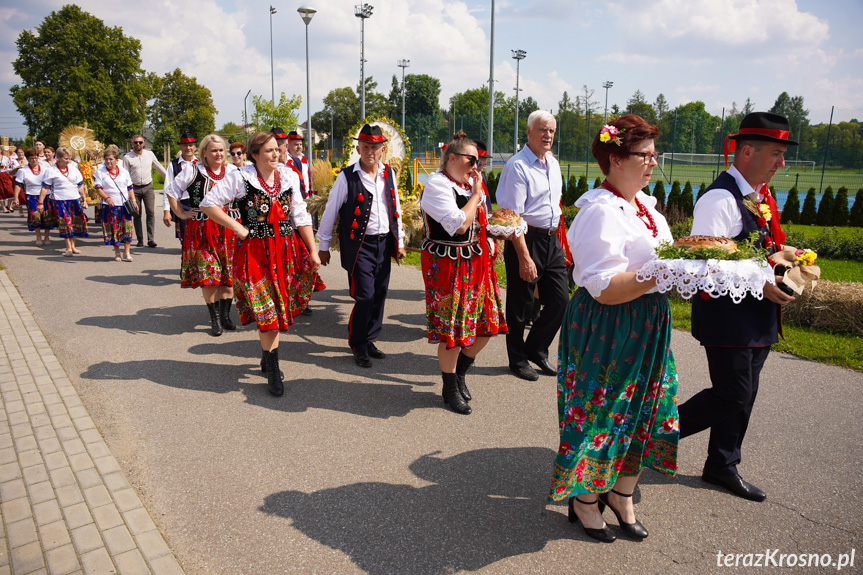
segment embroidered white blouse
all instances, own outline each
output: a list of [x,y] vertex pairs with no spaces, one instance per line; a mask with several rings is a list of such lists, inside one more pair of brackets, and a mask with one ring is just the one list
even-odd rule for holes
[[[445,231],[453,236],[466,219],[465,212],[459,208],[453,195],[453,190],[460,195],[470,198],[473,193],[469,190],[464,190],[446,177],[439,169],[431,174],[423,191],[420,202],[421,209],[433,219],[441,224]],[[471,178],[471,185],[474,183]]]
[[[657,225],[658,235],[654,238],[651,231],[637,215],[633,206],[604,188],[597,188],[584,194],[575,204],[580,210],[574,219],[567,234],[574,266],[573,277],[576,284],[586,288],[593,298],[599,297],[608,286],[612,278],[619,273],[638,270],[649,261],[655,258],[654,249],[663,241],[673,242],[670,229],[664,217],[655,210],[656,199],[639,191],[635,197],[647,208]],[[657,288],[651,288],[647,293],[655,292]]]
[[81,173],[75,165],[69,163],[67,166],[68,172],[65,176],[56,165],[46,170],[43,169],[44,175],[42,179],[42,186],[52,190],[51,194],[54,199],[63,201],[81,199],[81,195],[79,191],[79,186],[83,184],[83,177]]

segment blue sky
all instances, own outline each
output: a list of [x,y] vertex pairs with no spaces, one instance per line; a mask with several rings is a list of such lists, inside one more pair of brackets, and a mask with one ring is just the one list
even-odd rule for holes
[[[803,96],[812,121],[827,121],[831,104],[837,106],[837,120],[863,119],[863,45],[858,28],[863,19],[863,3],[859,0],[625,0],[598,2],[594,0],[496,0],[495,61],[496,89],[512,95],[516,71],[510,50],[523,48],[528,53],[520,68],[522,96],[532,96],[543,108],[555,111],[563,91],[581,95],[586,84],[601,108],[604,103],[603,81],[613,81],[608,103],[623,105],[638,88],[652,101],[661,91],[672,106],[700,99],[713,114],[751,98],[757,109],[768,109],[781,91]],[[323,96],[332,89],[359,83],[360,21],[354,15],[354,0],[283,0],[240,2],[232,0],[147,0],[108,4],[100,0],[83,0],[77,3],[85,10],[142,41],[143,68],[161,74],[179,67],[211,90],[219,113],[217,125],[230,121],[242,122],[243,97],[250,88],[253,94],[270,95],[270,60],[269,5],[278,9],[273,18],[276,93],[306,94],[304,26],[295,9],[305,3],[319,10],[310,26],[312,113],[320,109]],[[451,94],[483,85],[488,80],[490,1],[420,0],[369,0],[375,10],[366,23],[366,74],[374,76],[381,92],[388,93],[392,75],[401,73],[395,62],[404,57],[411,61],[408,73],[426,73],[442,79],[441,105],[446,106]],[[49,12],[60,8],[64,2],[34,0],[0,8],[0,134],[21,137],[26,132],[7,92],[18,81],[10,64],[17,56],[14,41],[21,29],[34,29]],[[299,116],[306,118],[305,102]]]

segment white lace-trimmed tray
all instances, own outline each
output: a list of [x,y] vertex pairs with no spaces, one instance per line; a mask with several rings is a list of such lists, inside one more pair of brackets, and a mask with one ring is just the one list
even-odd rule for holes
[[685,259],[654,259],[643,266],[636,274],[637,281],[644,281],[656,277],[658,291],[665,293],[675,288],[683,298],[689,299],[698,292],[706,292],[713,298],[729,295],[735,303],[739,303],[748,293],[759,300],[763,298],[763,288],[765,281],[775,285],[775,277],[772,269],[767,262],[750,259],[736,261]]
[[486,225],[487,234],[497,239],[509,239],[512,237],[517,237],[525,233],[528,227],[526,222],[522,221],[518,226],[501,226],[490,224]]

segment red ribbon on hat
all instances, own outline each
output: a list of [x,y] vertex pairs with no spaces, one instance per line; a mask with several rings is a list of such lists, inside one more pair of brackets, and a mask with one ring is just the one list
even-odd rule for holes
[[194,143],[197,141],[193,138],[181,138],[179,141],[179,143]]
[[382,135],[381,136],[373,135],[368,135],[360,133],[357,139],[361,141],[376,142],[385,142],[386,138]]
[[728,134],[724,141],[724,156],[726,168],[728,165],[728,156],[729,152],[734,152],[736,148],[736,140],[730,138],[743,134],[753,134],[766,136],[778,139],[787,140],[790,134],[790,131],[782,130],[759,128],[742,128],[735,134]]

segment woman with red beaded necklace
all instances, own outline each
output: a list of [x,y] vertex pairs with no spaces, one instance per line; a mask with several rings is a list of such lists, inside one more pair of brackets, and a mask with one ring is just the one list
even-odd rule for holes
[[[467,415],[473,411],[467,402],[472,399],[464,377],[477,355],[494,335],[508,333],[501,294],[486,235],[487,213],[476,144],[459,131],[445,149],[440,169],[431,175],[422,193],[421,204],[426,233],[422,246],[422,267],[425,285],[429,342],[438,344],[437,352],[443,384],[443,399],[455,412]],[[517,241],[524,241],[523,235]]]
[[82,253],[75,246],[75,237],[89,237],[85,210],[87,205],[87,196],[82,175],[77,166],[71,162],[71,152],[65,147],[61,146],[56,149],[56,155],[52,149],[51,154],[55,159],[55,163],[46,169],[42,181],[42,189],[37,206],[40,211],[45,211],[44,202],[49,192],[54,201],[60,237],[64,238],[66,245],[64,256],[70,257]]
[[[212,221],[199,207],[204,197],[215,185],[237,169],[233,164],[226,164],[227,148],[225,140],[217,134],[209,134],[201,140],[198,164],[184,164],[183,168],[165,188],[172,211],[180,218],[187,221],[182,251],[181,288],[201,288],[211,321],[211,335],[220,336],[224,329],[235,330],[235,326],[229,317],[233,298],[232,264],[235,245],[234,235],[226,234],[225,229]],[[231,210],[233,217],[239,216]]]
[[[132,218],[125,210],[123,203],[128,197],[137,208],[130,173],[119,163],[119,148],[112,144],[105,148],[103,155],[104,161],[94,173],[94,186],[98,195],[102,198],[100,218],[102,226],[105,244],[114,246],[114,261],[133,262],[130,250],[132,235]],[[123,245],[123,255],[121,256],[120,249]]]
[[666,219],[655,209],[656,200],[640,191],[648,184],[657,160],[654,145],[658,130],[638,116],[627,114],[602,127],[592,143],[592,152],[606,178],[602,186],[583,195],[576,203],[580,210],[567,233],[574,266],[573,277],[579,287],[565,311],[559,342],[558,401],[560,444],[553,472],[550,501],[569,499],[569,521],[581,523],[587,535],[604,542],[614,541],[601,516],[606,505],[612,510],[622,530],[632,538],[643,539],[649,533],[635,517],[632,496],[642,469],[648,467],[669,476],[675,475],[679,429],[676,401],[677,375],[670,348],[671,318],[667,296],[656,292],[655,280],[637,281],[636,272],[655,256],[654,250],[662,241],[673,241]]
[[[25,197],[28,210],[28,229],[36,233],[36,246],[50,245],[49,233],[52,228],[56,226],[56,220],[53,200],[49,199],[45,200],[44,209],[40,210],[38,205],[41,192],[41,182],[44,175],[44,169],[39,161],[38,152],[33,147],[23,153],[27,163],[19,167],[15,175],[13,194],[13,208],[20,206],[22,202],[21,197]],[[44,230],[44,241],[41,235]]]
[[[243,325],[255,322],[258,328],[262,354],[261,369],[268,377],[268,390],[272,395],[281,396],[284,392],[283,378],[279,366],[278,348],[280,332],[287,332],[294,319],[306,306],[314,286],[314,281],[320,262],[309,215],[302,197],[299,179],[293,171],[279,165],[279,147],[272,132],[257,132],[248,141],[248,152],[255,164],[237,169],[211,190],[201,203],[201,209],[217,224],[230,230],[238,239],[233,268],[238,310]],[[240,221],[231,218],[218,207],[235,201],[238,205]]]

